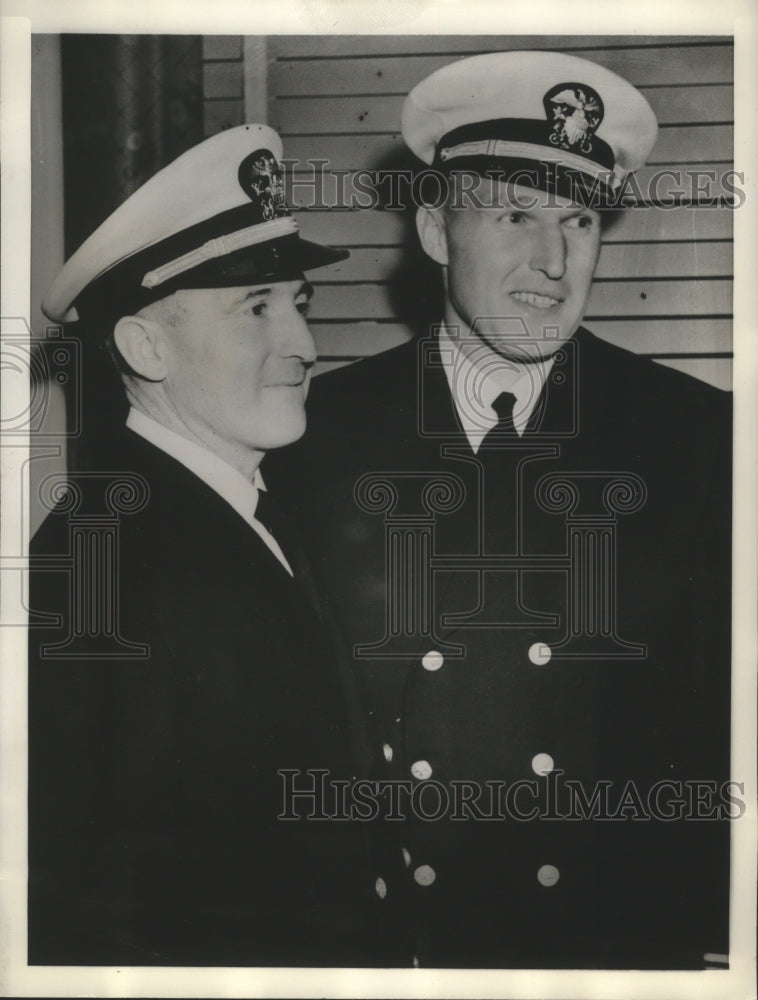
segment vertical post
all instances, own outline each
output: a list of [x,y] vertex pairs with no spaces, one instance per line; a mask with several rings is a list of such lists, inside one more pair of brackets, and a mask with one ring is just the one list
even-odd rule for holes
[[269,122],[268,94],[268,52],[266,36],[246,35],[243,40],[244,121],[265,124]]

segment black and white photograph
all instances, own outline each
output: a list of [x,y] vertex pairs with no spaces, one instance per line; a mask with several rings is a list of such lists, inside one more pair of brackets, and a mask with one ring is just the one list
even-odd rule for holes
[[144,22],[127,10],[69,19],[3,7],[3,456],[2,613],[3,867],[1,996],[229,996],[694,997],[748,999],[755,995],[755,336],[745,304],[754,276],[754,126],[748,119],[755,18],[736,0],[720,20],[704,5],[642,5],[648,17],[520,12],[439,0],[392,0],[374,5],[295,1],[239,15],[160,6]]

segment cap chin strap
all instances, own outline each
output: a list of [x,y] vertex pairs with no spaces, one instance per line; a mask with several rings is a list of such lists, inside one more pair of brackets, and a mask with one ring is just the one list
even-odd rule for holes
[[142,287],[151,289],[171,279],[212,259],[228,255],[238,250],[297,232],[298,226],[293,216],[284,216],[267,222],[260,223],[208,241],[199,247],[145,274],[141,282]]
[[534,160],[541,162],[551,162],[580,171],[605,182],[614,190],[621,182],[615,170],[611,171],[607,167],[568,151],[558,150],[554,151],[542,144],[496,139],[481,139],[462,143],[449,147],[442,147],[439,152],[439,160],[447,164],[458,158],[473,156],[485,156],[493,158],[504,158],[515,157]]

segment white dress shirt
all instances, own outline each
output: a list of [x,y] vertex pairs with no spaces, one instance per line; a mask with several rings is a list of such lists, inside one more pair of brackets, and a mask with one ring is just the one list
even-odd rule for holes
[[513,415],[514,427],[518,435],[522,436],[540,396],[545,381],[554,363],[553,357],[531,363],[516,362],[505,358],[487,346],[483,341],[479,341],[469,353],[462,352],[460,344],[443,326],[440,331],[439,342],[442,362],[459,419],[473,451],[477,453],[485,436],[497,423],[499,418],[491,404],[501,392],[509,392],[515,396]]
[[257,468],[253,481],[248,480],[243,474],[222,459],[205,448],[179,435],[138,410],[131,408],[127,417],[126,426],[185,466],[226,501],[259,536],[291,576],[293,572],[277,541],[254,515],[258,502],[258,491],[266,488],[260,472]]

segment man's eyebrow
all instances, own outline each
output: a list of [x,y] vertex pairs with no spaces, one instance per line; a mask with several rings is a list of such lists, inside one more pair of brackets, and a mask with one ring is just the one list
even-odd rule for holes
[[591,206],[577,204],[575,205],[564,206],[562,209],[566,216],[572,217],[595,211]]
[[246,302],[251,299],[263,297],[271,293],[271,287],[263,287],[248,290],[244,294],[238,301],[242,303]]
[[[229,310],[235,310],[252,300],[258,300],[266,297],[272,295],[272,287],[268,286],[250,289],[239,296],[234,298],[229,304]],[[309,300],[313,297],[315,290],[313,285],[307,281],[303,281],[295,293],[295,298],[305,295]]]
[[270,295],[271,291],[271,287],[259,287],[261,288],[249,289],[230,300],[226,307],[226,311],[232,312],[243,306],[251,300],[260,299]]

